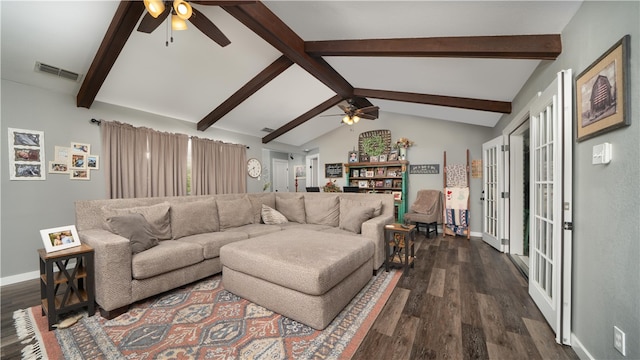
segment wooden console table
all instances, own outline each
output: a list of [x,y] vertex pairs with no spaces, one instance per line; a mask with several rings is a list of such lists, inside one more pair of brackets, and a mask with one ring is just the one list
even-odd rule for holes
[[[53,326],[57,321],[57,316],[86,306],[90,317],[95,313],[94,274],[94,249],[82,243],[80,246],[54,252],[48,253],[43,249],[38,249],[40,264],[40,276],[42,311],[42,316],[47,315],[49,330],[53,330]],[[67,269],[71,259],[75,259],[75,267]],[[53,268],[55,263],[57,271]]]

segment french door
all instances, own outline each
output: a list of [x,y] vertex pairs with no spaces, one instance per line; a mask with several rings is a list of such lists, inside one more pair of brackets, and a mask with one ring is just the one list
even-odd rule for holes
[[503,137],[501,136],[483,144],[483,190],[484,196],[483,205],[484,209],[483,214],[483,230],[482,234],[483,240],[493,247],[504,253],[504,246],[502,243],[502,228],[504,220],[502,195],[504,180],[503,176],[504,172],[504,160],[502,148],[503,142]]
[[571,288],[571,215],[572,199],[571,195],[572,167],[572,85],[571,70],[559,72],[557,79],[531,104],[530,110],[531,132],[530,157],[530,239],[529,293],[556,334],[557,343],[570,344]]

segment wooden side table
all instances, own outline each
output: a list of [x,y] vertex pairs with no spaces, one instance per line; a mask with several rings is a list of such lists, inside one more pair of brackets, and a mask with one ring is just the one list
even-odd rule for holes
[[[47,315],[49,330],[52,330],[58,316],[63,314],[86,306],[90,317],[95,313],[94,272],[94,249],[82,243],[80,246],[54,252],[48,253],[43,249],[38,249],[40,264],[40,276],[42,311],[42,316]],[[75,264],[73,268],[67,268],[71,259],[75,259]],[[57,270],[53,269],[55,263]]]
[[407,274],[410,267],[414,267],[415,254],[414,250],[416,229],[416,225],[409,225],[405,227],[398,223],[385,225],[385,269],[388,273],[390,266],[396,265],[404,267],[405,274]]

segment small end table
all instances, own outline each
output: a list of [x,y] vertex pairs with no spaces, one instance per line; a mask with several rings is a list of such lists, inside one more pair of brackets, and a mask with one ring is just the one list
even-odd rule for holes
[[414,267],[415,254],[414,250],[416,229],[416,225],[407,225],[406,227],[398,223],[385,225],[385,269],[388,273],[390,266],[397,265],[404,267],[404,273],[407,274],[410,267]]
[[[93,248],[82,243],[80,246],[58,251],[47,253],[45,249],[38,249],[40,264],[40,276],[42,311],[42,316],[47,315],[49,330],[52,330],[58,316],[82,307],[87,307],[89,317],[95,313],[94,276],[94,252]],[[73,268],[68,268],[71,259],[76,259]],[[57,270],[53,269],[55,263]]]

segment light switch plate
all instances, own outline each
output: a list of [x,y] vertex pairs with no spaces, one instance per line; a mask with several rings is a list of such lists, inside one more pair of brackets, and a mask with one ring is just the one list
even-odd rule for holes
[[612,155],[612,147],[610,143],[602,143],[604,144],[595,145],[593,146],[592,157],[592,165],[606,164],[610,163]]

